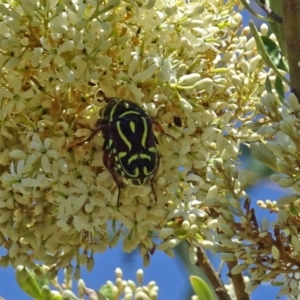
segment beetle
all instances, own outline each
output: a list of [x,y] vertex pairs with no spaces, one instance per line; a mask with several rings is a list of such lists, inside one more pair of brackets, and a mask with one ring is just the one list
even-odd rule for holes
[[117,207],[119,210],[121,190],[124,186],[123,178],[133,185],[139,185],[150,184],[152,193],[155,198],[155,205],[157,202],[157,198],[153,183],[159,167],[160,161],[160,156],[157,149],[158,141],[154,134],[153,125],[157,125],[160,130],[165,133],[161,126],[154,121],[146,112],[146,111],[133,101],[124,99],[107,97],[103,95],[104,101],[108,104],[99,111],[99,118],[92,133],[87,139],[80,143],[80,145],[90,140],[101,131],[104,139],[103,148],[103,163],[112,176],[118,189]]

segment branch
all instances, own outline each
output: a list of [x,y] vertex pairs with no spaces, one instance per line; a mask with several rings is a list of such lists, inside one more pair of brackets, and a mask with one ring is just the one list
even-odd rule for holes
[[255,0],[255,1],[267,15],[271,17],[275,22],[282,23],[282,17],[278,15],[267,5],[265,0]]
[[234,261],[227,262],[227,264],[229,271],[229,277],[231,278],[234,288],[237,300],[248,300],[250,299],[248,294],[245,291],[245,283],[242,274],[234,274],[236,275],[231,274],[231,269],[239,263],[236,260]]
[[282,1],[283,23],[283,29],[286,45],[287,55],[289,66],[291,87],[291,91],[295,94],[298,99],[298,102],[300,102],[300,68],[298,64],[300,60],[300,4],[299,0],[291,0],[287,1]]
[[208,278],[216,293],[219,299],[220,300],[231,300],[220,279],[217,273],[208,259],[206,255],[201,247],[198,247],[197,253],[197,257],[198,259],[196,265],[203,269],[203,270]]

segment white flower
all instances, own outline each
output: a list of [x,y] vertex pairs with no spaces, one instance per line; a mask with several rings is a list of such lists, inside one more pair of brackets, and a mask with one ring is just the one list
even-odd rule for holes
[[54,159],[55,160],[59,159],[59,154],[57,150],[54,150],[50,149],[51,145],[51,138],[46,138],[43,143],[39,135],[35,134],[32,138],[32,142],[30,142],[30,148],[31,148],[36,151],[28,156],[26,163],[30,165],[34,165],[39,159],[40,161],[40,166],[45,173],[49,173],[52,171],[52,167],[50,161]]
[[1,178],[5,186],[11,186],[11,189],[22,194],[27,194],[27,195],[31,193],[31,189],[26,188],[22,181],[24,176],[23,173],[25,165],[25,161],[23,160],[19,160],[16,166],[14,162],[11,162],[10,167],[10,173],[6,172],[2,174],[2,178]]
[[14,206],[14,200],[13,193],[11,191],[5,190],[0,190],[0,208],[5,208],[12,209]]
[[0,87],[0,92],[2,96],[3,105],[2,106],[3,113],[4,115],[9,114],[17,114],[21,112],[25,109],[26,105],[34,95],[34,91],[33,90],[29,85],[25,91],[24,88],[22,78],[18,76],[14,76],[10,75],[6,79],[10,88],[11,89]]

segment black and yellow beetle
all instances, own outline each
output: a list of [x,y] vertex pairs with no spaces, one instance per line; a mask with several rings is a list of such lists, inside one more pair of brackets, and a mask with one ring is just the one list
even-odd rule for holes
[[134,185],[139,185],[150,184],[152,192],[155,198],[155,203],[157,202],[157,198],[153,183],[159,167],[160,157],[157,148],[158,141],[154,134],[153,129],[154,122],[162,132],[164,132],[161,126],[152,120],[150,116],[139,105],[132,101],[118,98],[110,98],[103,95],[104,101],[108,103],[99,113],[100,117],[96,124],[95,128],[91,135],[84,141],[81,144],[92,139],[97,133],[101,132],[104,138],[103,151],[103,163],[112,176],[118,188],[117,206],[119,209],[119,202],[121,190],[124,184],[122,178],[124,178],[130,183]]

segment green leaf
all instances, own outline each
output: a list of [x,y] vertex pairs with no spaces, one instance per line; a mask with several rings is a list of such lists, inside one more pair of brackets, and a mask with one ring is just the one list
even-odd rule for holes
[[251,150],[252,157],[266,165],[273,170],[277,171],[276,158],[276,156],[271,152],[267,146],[259,142],[254,142],[256,143],[251,143],[250,148],[250,152]]
[[[274,50],[271,44],[272,43],[268,41],[271,39],[264,39],[267,44],[267,45],[268,51],[266,49],[265,45],[260,34],[259,34],[255,25],[251,20],[249,23],[250,29],[256,42],[257,48],[258,51],[261,56],[267,65],[271,68],[272,68],[276,75],[280,77],[280,79],[286,83],[287,85],[291,85],[290,84],[289,80],[284,77],[279,71],[278,68],[274,62],[273,59],[275,59],[275,63],[278,57],[276,54],[276,50]],[[271,53],[272,57],[271,58],[268,52],[269,51]],[[279,63],[278,60],[277,63]]]
[[265,82],[265,88],[268,93],[272,93],[272,87],[271,82],[269,76],[267,76]]
[[195,292],[198,297],[198,299],[205,300],[214,300],[213,294],[207,284],[200,278],[196,276],[190,276],[190,282]]
[[113,300],[114,298],[114,292],[111,286],[106,284],[107,285],[104,285],[100,288],[99,293],[103,295],[109,300]]
[[18,266],[16,270],[16,276],[17,282],[21,289],[33,298],[38,300],[42,300],[42,294],[41,289],[38,284],[36,280],[36,277],[32,274],[33,273],[23,266]]
[[34,276],[36,281],[40,288],[44,288],[42,287],[49,284],[48,273],[47,273],[48,271],[46,267],[41,265],[37,265],[33,271],[31,271],[33,276]]
[[282,56],[282,57],[279,64],[279,68],[282,70],[285,70],[288,74],[289,72],[289,68],[288,61],[286,57]]
[[271,282],[271,285],[276,286],[282,286],[285,284],[282,282]]
[[51,291],[53,299],[54,300],[63,300],[63,299],[62,295],[57,291],[53,290]]
[[299,212],[298,208],[296,207],[294,203],[291,203],[289,206],[289,210],[292,215],[297,216],[298,216]]
[[52,293],[51,292],[50,288],[47,286],[43,286],[42,291],[42,299],[45,300],[54,300],[54,297]]
[[276,75],[275,84],[275,89],[281,101],[284,102],[285,97],[284,97],[285,95],[284,86],[281,79],[277,76]]
[[[272,31],[275,35],[280,47],[280,49],[284,56],[287,56],[286,51],[285,41],[284,36],[282,23],[274,22],[270,22],[269,24]],[[278,15],[281,16],[283,15],[282,8],[282,1],[278,1],[270,0],[272,1],[268,1],[268,5],[271,9],[273,11]]]
[[280,52],[276,43],[268,37],[266,36],[261,36],[261,39],[264,45],[265,49],[275,65],[278,66],[280,62],[282,56]]
[[98,292],[97,293],[98,300],[110,300],[107,298],[102,294]]
[[286,72],[288,72],[288,67],[284,60],[284,58],[281,51],[276,43],[268,37],[266,36],[261,36],[261,39],[264,45],[266,50],[273,62],[276,66],[277,68],[282,70]]
[[62,294],[62,299],[65,300],[79,300],[79,298],[70,290],[64,290]]

